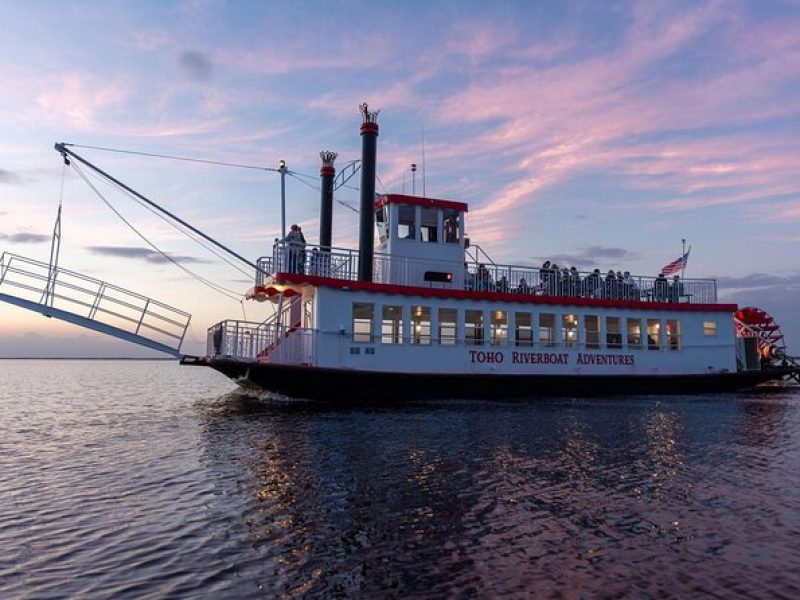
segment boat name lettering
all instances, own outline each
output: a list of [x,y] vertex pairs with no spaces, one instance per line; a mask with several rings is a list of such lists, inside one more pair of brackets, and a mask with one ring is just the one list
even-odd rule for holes
[[489,352],[470,350],[471,363],[502,363],[504,360],[504,356],[502,352],[497,352],[487,351]]
[[[628,354],[578,353],[575,361],[577,365],[620,366],[635,366],[635,356]],[[511,364],[570,364],[570,355],[565,353],[530,352],[512,351],[510,358]],[[489,351],[469,350],[470,363],[491,364],[502,364],[505,359],[505,354],[500,351]]]
[[565,353],[544,353],[524,352],[512,351],[512,364],[567,364],[569,355]]
[[591,354],[579,353],[577,357],[577,365],[584,365],[594,364],[599,365],[616,365],[635,366],[635,355],[597,354]]

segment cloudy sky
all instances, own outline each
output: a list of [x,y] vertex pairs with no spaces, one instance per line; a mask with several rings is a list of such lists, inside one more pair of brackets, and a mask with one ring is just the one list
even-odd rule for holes
[[[710,2],[539,1],[503,2],[234,2],[191,0],[184,2],[0,2],[0,249],[45,260],[59,198],[64,207],[61,265],[175,304],[195,315],[187,351],[200,351],[206,328],[222,318],[259,318],[263,310],[208,289],[165,260],[113,214],[73,169],[65,169],[52,144],[58,141],[267,167],[284,158],[296,176],[287,179],[287,221],[301,223],[311,243],[317,240],[319,150],[336,150],[340,167],[359,156],[359,102],[379,109],[378,191],[411,191],[410,163],[421,163],[424,130],[426,195],[469,202],[468,234],[499,262],[536,263],[551,257],[583,269],[614,268],[650,276],[680,254],[682,237],[693,245],[686,277],[717,277],[723,298],[768,309],[783,327],[794,354],[800,354],[800,8],[798,0]],[[280,179],[275,173],[80,149],[82,155],[248,257],[266,254],[280,227]],[[10,306],[0,306],[0,356],[45,354],[136,355],[138,350]],[[248,276],[228,266],[125,197],[95,182],[104,196],[126,219],[184,266],[238,294],[248,289]],[[357,214],[337,203],[334,216],[334,245],[356,246]],[[357,205],[358,191],[343,187],[336,199]]]

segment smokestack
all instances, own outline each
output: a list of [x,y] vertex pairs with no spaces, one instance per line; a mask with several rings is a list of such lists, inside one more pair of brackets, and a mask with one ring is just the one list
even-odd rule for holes
[[335,169],[333,164],[338,154],[330,151],[323,151],[319,153],[322,161],[322,166],[320,170],[321,182],[320,225],[319,243],[322,251],[329,251],[332,244],[332,223],[333,201],[333,189],[335,174]]
[[360,207],[360,223],[358,280],[372,282],[372,270],[374,239],[374,208],[377,140],[379,128],[377,122],[378,111],[369,111],[366,102],[360,106],[363,119],[360,131],[362,138],[361,186]]

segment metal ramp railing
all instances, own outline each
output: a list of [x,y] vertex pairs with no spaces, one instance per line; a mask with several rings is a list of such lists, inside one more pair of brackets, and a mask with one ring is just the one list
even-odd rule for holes
[[190,314],[166,304],[114,285],[40,261],[9,253],[3,253],[0,257],[0,300],[55,318],[176,356],[180,356],[180,349],[191,319]]

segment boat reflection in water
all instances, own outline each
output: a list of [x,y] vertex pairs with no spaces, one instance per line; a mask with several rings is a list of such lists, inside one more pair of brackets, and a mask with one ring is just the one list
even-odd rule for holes
[[716,593],[759,594],[796,592],[799,580],[790,567],[798,561],[798,550],[776,517],[798,503],[797,469],[788,469],[787,444],[797,451],[796,415],[784,416],[792,391],[771,395],[659,398],[560,400],[515,403],[462,401],[343,409],[312,403],[264,403],[233,394],[205,407],[205,456],[222,476],[223,500],[239,510],[253,557],[236,565],[241,577],[275,594],[367,596],[390,593],[418,596],[580,593],[610,595],[635,593],[681,595],[714,588]]

